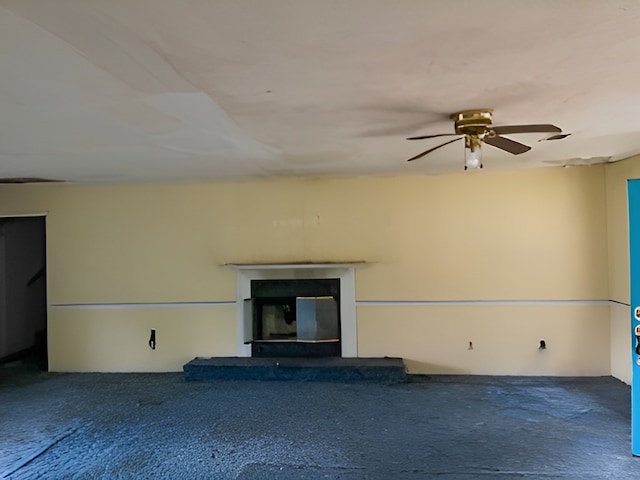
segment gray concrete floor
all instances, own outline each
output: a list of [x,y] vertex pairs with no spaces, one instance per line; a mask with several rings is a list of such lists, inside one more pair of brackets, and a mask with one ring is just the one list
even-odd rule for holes
[[630,455],[630,387],[612,378],[445,377],[415,377],[411,383],[391,385],[364,383],[220,381],[201,383],[185,382],[180,374],[50,374],[0,366],[0,478],[16,479],[257,479],[492,479],[551,478],[590,479],[640,479],[640,459]]

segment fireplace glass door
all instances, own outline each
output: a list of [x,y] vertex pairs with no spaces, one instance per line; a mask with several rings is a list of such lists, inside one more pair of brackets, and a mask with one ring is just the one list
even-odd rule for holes
[[295,340],[297,337],[296,303],[290,299],[282,298],[284,299],[270,299],[259,302],[260,306],[259,319],[260,317],[260,324],[258,330],[260,339],[269,341],[280,340]]
[[296,297],[296,304],[297,330],[297,339],[303,341],[319,342],[322,341],[338,341],[339,339],[337,303],[333,297]]

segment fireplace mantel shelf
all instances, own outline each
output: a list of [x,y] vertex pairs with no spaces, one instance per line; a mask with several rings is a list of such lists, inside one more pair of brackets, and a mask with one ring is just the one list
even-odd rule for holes
[[263,270],[286,269],[320,269],[343,268],[351,268],[368,263],[364,261],[352,261],[350,262],[320,262],[316,263],[312,262],[288,263],[251,264],[235,263],[226,263],[224,266],[239,270]]

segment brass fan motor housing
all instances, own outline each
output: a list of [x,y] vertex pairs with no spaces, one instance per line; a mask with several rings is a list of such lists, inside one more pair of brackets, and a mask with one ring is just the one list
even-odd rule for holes
[[455,133],[468,136],[483,138],[486,134],[490,135],[492,131],[489,127],[492,123],[492,109],[479,109],[477,110],[468,110],[459,112],[451,115],[450,119],[454,120],[455,128]]

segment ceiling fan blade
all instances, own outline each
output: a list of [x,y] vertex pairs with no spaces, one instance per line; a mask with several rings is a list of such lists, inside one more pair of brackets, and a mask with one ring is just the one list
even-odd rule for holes
[[408,161],[412,161],[420,158],[440,148],[456,141],[460,140],[463,137],[459,137],[459,138],[454,139],[432,148],[417,155],[407,160]]
[[447,133],[445,134],[436,134],[423,136],[411,137],[407,138],[407,140],[419,140],[433,138],[445,136],[456,136],[461,134],[453,133]]
[[497,148],[501,149],[515,155],[521,154],[529,151],[531,147],[504,137],[499,136],[491,137],[485,136],[482,141]]
[[559,127],[549,124],[539,124],[535,125],[516,125],[494,126],[490,127],[497,135],[505,134],[528,133],[559,133],[562,131]]
[[557,134],[546,137],[548,138],[543,138],[537,141],[539,141],[539,142],[543,141],[547,141],[558,140],[563,139],[571,135],[571,133],[568,133],[564,134]]

